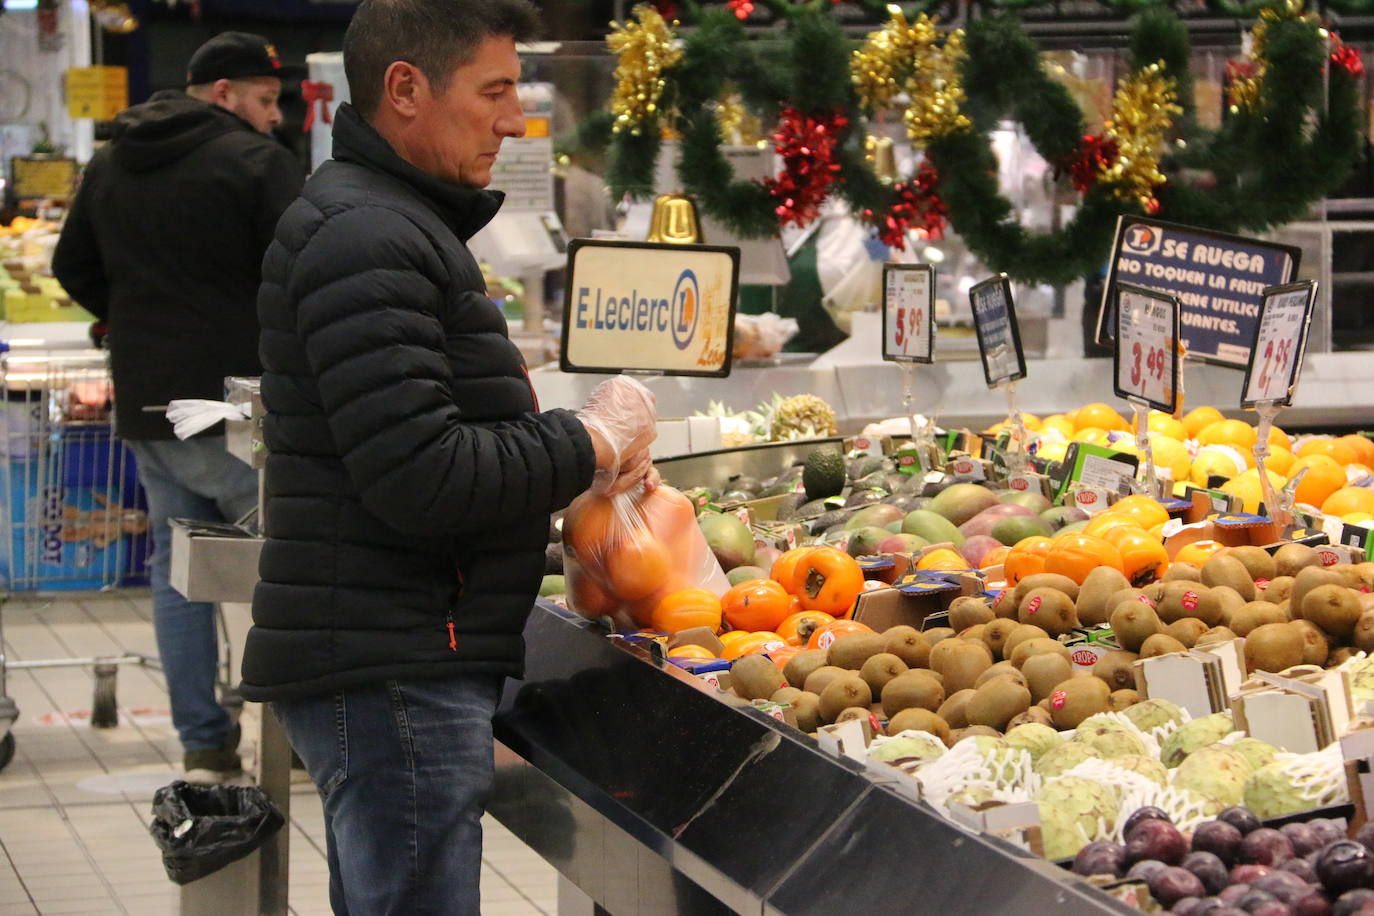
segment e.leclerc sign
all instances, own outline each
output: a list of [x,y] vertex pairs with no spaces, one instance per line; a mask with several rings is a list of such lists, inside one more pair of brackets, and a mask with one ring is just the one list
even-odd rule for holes
[[1247,364],[1265,289],[1290,282],[1298,270],[1299,248],[1203,230],[1139,217],[1120,216],[1100,314],[1097,337],[1104,345],[1115,336],[1114,287],[1117,281],[1126,281],[1172,294],[1180,300],[1180,337],[1189,357],[1242,368]]
[[724,377],[730,373],[739,268],[739,248],[576,239],[569,246],[560,364],[563,371],[609,373],[631,370],[677,375]]

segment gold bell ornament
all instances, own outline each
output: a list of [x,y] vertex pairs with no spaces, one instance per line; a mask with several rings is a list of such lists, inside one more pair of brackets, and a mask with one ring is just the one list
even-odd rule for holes
[[867,135],[865,142],[866,158],[872,166],[875,176],[884,184],[892,184],[898,179],[898,172],[896,160],[894,142],[890,137],[883,136]]
[[695,203],[689,196],[679,193],[659,195],[654,201],[647,241],[658,243],[681,244],[699,244],[702,239]]

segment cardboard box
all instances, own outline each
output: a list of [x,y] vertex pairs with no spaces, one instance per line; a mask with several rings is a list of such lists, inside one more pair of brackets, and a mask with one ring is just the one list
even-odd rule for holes
[[1034,802],[1010,802],[990,801],[971,806],[952,801],[947,805],[951,820],[977,831],[998,836],[1037,855],[1043,856],[1044,852],[1038,805]]
[[880,633],[893,626],[908,625],[920,630],[931,615],[945,612],[957,597],[981,593],[983,586],[982,580],[973,575],[957,575],[946,579],[926,578],[892,587],[863,592],[857,600],[853,618]]
[[1352,719],[1353,705],[1347,673],[1339,670],[1321,670],[1295,677],[1287,677],[1267,672],[1258,672],[1255,679],[1262,685],[1245,691],[1232,700],[1237,727],[1247,730],[1252,736],[1294,753],[1312,753],[1328,746],[1340,736]]
[[1166,699],[1187,710],[1195,718],[1223,711],[1231,707],[1231,697],[1239,689],[1244,676],[1243,654],[1243,638],[1198,649],[1137,660],[1133,665],[1138,693],[1143,698],[1159,698]]

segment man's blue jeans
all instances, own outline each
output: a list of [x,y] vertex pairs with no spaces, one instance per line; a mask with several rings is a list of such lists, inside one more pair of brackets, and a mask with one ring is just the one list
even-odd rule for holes
[[189,601],[170,586],[171,533],[168,518],[185,518],[206,521],[237,521],[257,504],[257,472],[227,452],[224,437],[209,436],[185,440],[145,440],[128,442],[135,454],[139,476],[147,495],[153,543],[150,576],[156,639],[170,698],[173,721],[185,751],[220,748],[232,723],[217,699],[218,640],[213,603]]
[[492,717],[499,699],[502,678],[487,674],[440,679],[387,681],[271,705],[323,798],[332,909],[337,916],[473,916],[479,913],[482,834],[480,819],[494,783]]

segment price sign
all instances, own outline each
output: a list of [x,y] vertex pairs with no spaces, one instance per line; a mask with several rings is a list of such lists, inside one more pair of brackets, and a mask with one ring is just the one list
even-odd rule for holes
[[882,355],[884,360],[933,363],[935,270],[928,265],[887,263],[883,270],[883,322],[884,334]]
[[1248,409],[1265,402],[1281,406],[1290,406],[1302,363],[1318,286],[1314,280],[1272,287],[1265,290],[1254,340],[1242,390],[1241,406]]
[[989,388],[1026,377],[1026,368],[1009,280],[1005,273],[972,286],[969,293],[986,381]]
[[1126,283],[1117,283],[1118,332],[1116,336],[1114,390],[1119,397],[1144,401],[1157,410],[1172,412],[1177,408],[1177,341],[1179,321],[1179,300],[1172,295]]

